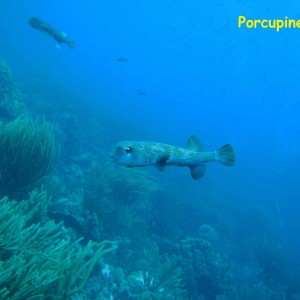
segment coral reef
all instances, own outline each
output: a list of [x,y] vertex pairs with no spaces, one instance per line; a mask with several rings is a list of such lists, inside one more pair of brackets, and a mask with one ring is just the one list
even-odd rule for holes
[[[37,191],[31,195],[29,201],[16,202],[15,200],[11,201],[6,197],[0,200],[1,209],[0,216],[0,295],[1,299],[47,299],[68,299],[68,297],[81,292],[85,286],[94,266],[104,254],[115,249],[115,243],[107,241],[96,243],[91,241],[84,247],[80,245],[81,238],[72,242],[67,230],[64,228],[62,223],[56,224],[52,221],[48,221],[43,225],[32,223],[32,220],[41,206],[42,205],[34,201],[41,196]],[[37,204],[32,208],[32,203]]]
[[19,118],[7,124],[0,132],[0,190],[8,195],[17,192],[40,179],[51,171],[56,164],[59,152],[57,147],[55,144],[54,136],[51,124],[43,119],[41,122],[26,117],[24,118]]
[[[292,254],[284,247],[282,229],[278,225],[278,219],[247,207],[241,199],[235,199],[211,185],[198,188],[174,175],[161,177],[164,188],[145,170],[120,167],[107,161],[110,148],[116,141],[133,137],[144,138],[147,134],[144,129],[137,129],[127,121],[114,116],[98,103],[94,106],[87,105],[86,96],[82,97],[51,80],[51,76],[39,74],[36,79],[27,75],[27,88],[21,97],[14,84],[10,69],[4,62],[0,61],[0,123],[0,179],[0,193],[20,199],[36,186],[44,185],[43,190],[34,190],[26,201],[10,201],[5,196],[0,202],[0,299],[6,300],[35,299],[100,300],[106,299],[125,300],[179,300],[188,299],[201,300],[270,299],[299,299],[299,271]],[[51,124],[42,119],[15,118],[24,96],[31,115],[45,115],[55,126],[55,140]],[[62,149],[57,167],[54,172],[49,173],[55,166],[59,152],[55,144],[58,139]],[[104,239],[117,240],[117,245]],[[93,242],[86,243],[82,237]]]

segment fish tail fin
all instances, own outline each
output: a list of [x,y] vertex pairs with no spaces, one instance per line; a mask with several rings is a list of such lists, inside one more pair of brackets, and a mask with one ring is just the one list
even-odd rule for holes
[[194,166],[190,167],[191,176],[196,180],[197,180],[204,176],[206,168],[205,164],[201,164]]
[[217,151],[218,155],[218,161],[222,164],[228,166],[233,166],[235,163],[235,154],[233,148],[230,144],[227,144],[223,146]]

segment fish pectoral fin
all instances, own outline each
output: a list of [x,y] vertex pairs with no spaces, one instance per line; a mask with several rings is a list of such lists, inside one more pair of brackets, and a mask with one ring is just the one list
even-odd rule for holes
[[164,155],[158,159],[155,165],[156,168],[160,171],[164,171],[165,167],[166,167],[166,163],[169,158],[169,155]]
[[204,151],[204,147],[199,138],[198,138],[194,135],[193,135],[189,137],[187,144],[187,148],[190,150],[199,152]]
[[201,164],[194,166],[190,167],[191,177],[192,175],[193,179],[197,180],[199,179],[205,174],[206,166],[205,164]]

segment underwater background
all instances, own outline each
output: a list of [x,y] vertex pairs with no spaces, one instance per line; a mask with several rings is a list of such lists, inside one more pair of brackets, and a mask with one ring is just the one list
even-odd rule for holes
[[[197,300],[300,299],[300,227],[299,210],[300,86],[299,29],[250,29],[237,27],[238,16],[243,15],[253,19],[282,19],[286,16],[300,20],[298,1],[207,1],[164,0],[160,1],[85,1],[71,0],[59,1],[0,1],[0,197],[0,299],[190,299]],[[192,178],[187,168],[167,167],[162,173],[152,167],[138,168],[125,168],[110,161],[110,152],[122,140],[154,141],[184,147],[192,133],[199,137],[207,151],[213,151],[230,142],[236,152],[236,164],[232,167],[209,163],[204,177],[197,181]],[[32,16],[39,17],[77,43],[72,50],[66,45],[58,46],[54,39],[30,27],[28,21]]]

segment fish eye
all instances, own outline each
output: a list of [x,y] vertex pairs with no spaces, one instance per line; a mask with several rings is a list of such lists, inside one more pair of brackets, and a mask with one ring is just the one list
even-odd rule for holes
[[132,152],[132,147],[127,147],[126,149],[125,147],[125,152],[128,153]]

